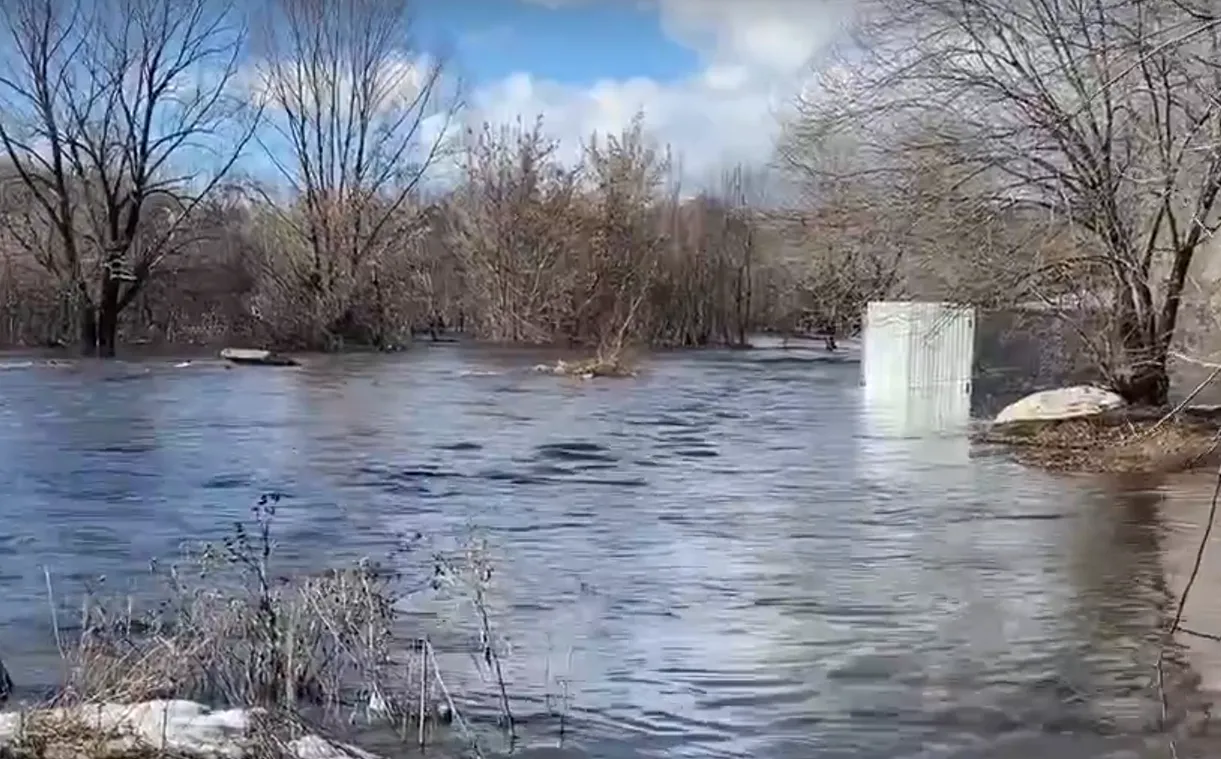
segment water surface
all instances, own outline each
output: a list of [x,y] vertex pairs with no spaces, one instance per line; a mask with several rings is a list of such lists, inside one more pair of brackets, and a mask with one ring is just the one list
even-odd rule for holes
[[954,439],[887,440],[864,422],[856,363],[813,351],[714,352],[658,355],[635,380],[584,382],[525,372],[538,359],[522,352],[432,346],[397,357],[318,357],[299,369],[227,368],[218,364],[163,361],[0,368],[0,647],[21,682],[45,680],[50,641],[42,566],[61,583],[105,574],[112,585],[141,572],[151,558],[172,555],[181,540],[218,538],[262,492],[282,491],[279,540],[318,563],[389,551],[397,533],[453,538],[475,526],[490,539],[498,566],[495,603],[510,647],[508,675],[529,748],[557,744],[559,727],[543,713],[561,678],[570,684],[565,740],[576,756],[624,757],[1114,757],[1165,755],[1151,673],[1173,591],[1166,562],[1181,579],[1185,538],[1167,548],[1177,502],[1199,504],[1199,490],[1177,482],[1120,482],[1034,473]]

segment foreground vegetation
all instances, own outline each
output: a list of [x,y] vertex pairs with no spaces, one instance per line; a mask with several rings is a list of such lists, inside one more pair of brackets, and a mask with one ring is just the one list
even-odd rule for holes
[[[493,575],[485,548],[474,541],[455,553],[414,557],[429,570],[414,578],[367,561],[304,575],[284,575],[271,532],[278,497],[261,498],[249,523],[239,523],[224,542],[195,549],[179,564],[153,567],[158,590],[151,604],[91,587],[81,608],[78,633],[68,638],[68,621],[55,612],[55,637],[63,662],[63,680],[51,702],[29,706],[17,742],[2,751],[25,757],[131,755],[131,746],[93,725],[71,724],[81,705],[134,705],[156,700],[183,699],[214,707],[253,709],[244,740],[251,755],[281,756],[289,742],[309,733],[343,740],[355,722],[380,724],[406,744],[424,746],[438,736],[463,743],[478,756],[482,749],[460,704],[463,694],[451,692],[430,636],[446,629],[412,629],[404,616],[421,594],[440,595],[471,611],[469,617],[444,621],[480,639],[482,650],[469,652],[499,689],[500,728],[512,735],[515,727],[486,595]],[[399,554],[420,549],[418,536],[398,549]]]

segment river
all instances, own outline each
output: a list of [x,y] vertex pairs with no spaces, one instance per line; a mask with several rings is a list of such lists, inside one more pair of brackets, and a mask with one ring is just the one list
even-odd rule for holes
[[[279,540],[317,563],[386,552],[397,532],[454,538],[475,525],[496,554],[498,627],[509,643],[508,676],[527,750],[558,743],[558,727],[540,715],[556,678],[569,682],[564,742],[573,757],[865,757],[1112,757],[1168,755],[1153,680],[1160,631],[1187,574],[1210,486],[1199,477],[1137,482],[1040,473],[970,448],[964,439],[890,440],[871,434],[862,419],[857,362],[799,350],[660,354],[633,380],[584,382],[528,372],[538,356],[520,351],[434,345],[400,355],[311,358],[301,369],[228,368],[215,362],[155,360],[49,366],[4,358],[0,374],[0,650],[20,685],[44,682],[51,642],[42,568],[63,585],[104,574],[113,586],[142,572],[151,558],[172,555],[183,539],[214,539],[264,491],[283,492]],[[1180,736],[1179,756],[1217,749],[1208,738]],[[1208,658],[1174,648],[1166,666],[1184,671],[1181,662]],[[1200,699],[1177,685],[1176,704]]]

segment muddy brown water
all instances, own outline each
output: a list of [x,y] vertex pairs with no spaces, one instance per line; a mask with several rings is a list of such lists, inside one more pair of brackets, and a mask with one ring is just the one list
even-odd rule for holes
[[[493,547],[498,570],[494,597],[525,756],[626,757],[1006,757],[1087,758],[1167,755],[1152,676],[1160,630],[1189,568],[1209,484],[1199,478],[1149,480],[1058,475],[1024,469],[1002,456],[978,455],[965,439],[895,440],[873,436],[863,422],[857,363],[812,349],[660,354],[634,380],[585,382],[529,373],[537,355],[440,345],[400,355],[317,358],[296,369],[227,368],[216,363],[157,360],[52,367],[0,359],[0,650],[20,688],[36,689],[55,677],[42,566],[63,586],[102,574],[116,587],[185,540],[216,537],[264,491],[283,491],[278,537],[302,561],[321,563],[388,551],[394,533],[415,532],[450,540],[476,525]],[[1171,649],[1174,681],[1216,682],[1208,653],[1197,644]],[[472,675],[460,685],[478,722],[490,713],[491,686]],[[1180,736],[1179,756],[1202,755],[1218,747],[1209,736]],[[553,707],[567,682],[563,751]],[[1195,705],[1202,697],[1177,685],[1172,702]],[[1210,608],[1204,595],[1192,619],[1206,627]]]

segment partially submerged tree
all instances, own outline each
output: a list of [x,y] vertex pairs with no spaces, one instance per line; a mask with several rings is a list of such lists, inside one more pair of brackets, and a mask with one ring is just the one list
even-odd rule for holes
[[377,301],[382,289],[381,271],[390,253],[404,251],[408,240],[423,231],[421,208],[413,206],[413,197],[444,147],[450,119],[459,102],[445,90],[440,62],[422,53],[413,38],[410,0],[271,0],[263,31],[257,85],[267,111],[268,134],[260,139],[267,155],[291,190],[287,199],[272,203],[278,211],[276,246],[290,249],[270,274],[281,281],[280,294],[304,291],[307,303],[272,303],[271,307],[305,309],[302,318],[312,321],[304,338],[323,348],[363,331],[374,344],[386,341],[383,319],[374,318],[374,325],[357,325],[356,294],[363,288],[372,288]]
[[[1176,331],[1188,270],[1216,227],[1216,203],[1221,184],[1221,107],[1216,26],[1175,4],[1151,0],[879,0],[865,9],[860,42],[868,60],[851,87],[853,99],[802,103],[798,124],[823,135],[852,131],[870,143],[871,158],[891,172],[922,153],[953,153],[956,180],[935,190],[935,196],[994,220],[1021,219],[1028,232],[1036,211],[1044,221],[1043,240],[1056,239],[1054,254],[1035,244],[1013,245],[1009,256],[998,256],[988,283],[998,299],[1102,304],[1107,317],[1100,333],[1097,321],[1077,322],[1097,348],[1098,367],[1109,382],[1132,402],[1163,404],[1168,397],[1168,358]],[[1079,320],[1081,308],[1061,309],[1066,319]]]
[[595,346],[605,359],[620,356],[626,345],[658,326],[650,301],[668,232],[666,216],[677,208],[660,192],[669,175],[669,156],[653,145],[639,119],[618,135],[590,137],[576,166],[564,166],[557,154],[557,144],[543,134],[541,123],[470,133],[462,162],[465,177],[448,204],[448,244],[462,263],[474,328],[480,334],[495,340],[538,342],[562,341]]
[[491,339],[518,342],[549,342],[565,330],[569,304],[568,297],[581,273],[572,266],[572,258],[581,242],[581,210],[578,202],[580,167],[564,167],[556,155],[558,144],[544,135],[541,119],[529,128],[521,122],[512,127],[489,127],[468,133],[461,161],[464,178],[448,204],[450,222],[447,242],[464,267],[470,309],[476,316],[475,330]]
[[760,214],[759,207],[761,177],[740,164],[723,172],[715,195],[706,195],[700,199],[706,222],[703,248],[708,265],[708,297],[727,311],[718,326],[721,332],[718,337],[726,344],[747,345],[747,333],[753,327],[755,277],[760,261]]
[[0,69],[0,143],[11,167],[6,189],[21,199],[5,205],[4,231],[56,278],[70,304],[82,350],[107,358],[115,354],[120,314],[133,302],[159,263],[189,242],[186,221],[238,158],[257,119],[230,90],[244,40],[244,28],[230,6],[210,0],[101,0],[77,3],[57,0],[8,0],[0,7],[3,59]]
[[800,323],[790,328],[805,327],[830,335],[854,332],[867,301],[892,296],[899,286],[906,242],[894,229],[910,217],[910,208],[881,175],[870,173],[851,153],[805,131],[807,124],[790,124],[778,147],[779,169],[789,176],[794,201],[785,209],[772,215],[788,247],[784,260],[799,306]]
[[587,188],[586,259],[582,267],[588,279],[577,291],[571,318],[576,334],[592,337],[602,357],[617,361],[627,342],[637,339],[650,319],[640,312],[654,283],[666,241],[665,221],[657,213],[674,214],[679,188],[672,184],[672,161],[668,146],[663,150],[652,141],[644,129],[642,114],[637,115],[630,126],[616,135],[592,135],[584,150]]

